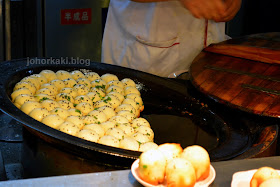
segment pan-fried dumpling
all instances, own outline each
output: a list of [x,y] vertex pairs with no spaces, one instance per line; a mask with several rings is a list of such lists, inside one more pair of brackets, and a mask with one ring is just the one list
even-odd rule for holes
[[83,84],[76,84],[73,88],[78,94],[79,95],[85,95],[90,91],[89,87],[88,87]]
[[121,103],[119,99],[116,97],[112,95],[110,96],[108,96],[108,95],[104,97],[103,101],[106,103],[108,103],[114,108],[118,107]]
[[129,98],[134,100],[135,102],[136,100],[136,104],[139,105],[139,110],[142,111],[144,110],[144,106],[143,101],[141,97],[142,96],[137,95],[139,94],[132,93],[127,95],[126,94],[126,98]]
[[208,153],[207,150],[202,147],[198,145],[191,145],[193,146],[189,146],[184,149],[181,155],[181,158],[183,158],[189,161],[190,161],[194,168],[196,175],[196,180],[199,181],[206,179],[209,175],[210,171],[210,158]]
[[33,95],[31,91],[29,89],[25,88],[20,88],[20,89],[13,91],[13,94],[12,92],[11,96],[13,102],[17,96],[20,95]]
[[45,109],[41,108],[36,108],[32,110],[28,115],[37,120],[38,121],[42,121],[42,119],[50,114],[50,112]]
[[168,162],[166,168],[166,180],[167,186],[174,186],[191,187],[195,186],[196,180],[196,176],[194,168],[190,162],[188,160],[180,158],[175,158]]
[[55,73],[51,70],[43,70],[38,74],[40,74],[47,78],[48,82],[53,81],[51,80],[57,79],[56,73]]
[[63,80],[70,78],[72,78],[70,73],[66,71],[62,70],[58,70],[56,73],[58,79]]
[[165,143],[160,145],[159,144],[158,150],[162,152],[165,157],[165,158],[167,161],[168,162],[174,159],[174,158],[178,158],[180,157],[182,152],[183,152],[183,150],[180,144],[176,143]]
[[140,155],[139,160],[139,165],[138,169],[140,178],[146,182],[151,184],[153,185],[157,185],[164,182],[165,176],[165,172],[166,164],[167,164],[163,154],[158,150],[151,150],[144,152]]
[[56,114],[65,120],[66,118],[70,116],[70,112],[69,114],[68,110],[61,108],[56,108],[50,111],[51,114]]
[[119,140],[123,139],[125,136],[125,134],[123,130],[119,128],[116,127],[108,129],[105,133],[105,135],[110,135],[115,137]]
[[131,79],[127,78],[125,78],[120,81],[123,83],[124,87],[136,87],[136,86],[135,82]]
[[121,116],[114,116],[112,117],[108,120],[119,124],[125,123],[129,123],[129,122],[125,117]]
[[74,105],[75,103],[76,105],[84,102],[87,103],[92,104],[92,102],[88,96],[84,95],[80,95],[76,97],[75,97],[74,101]]
[[98,101],[96,101],[93,105],[94,108],[99,108],[104,106],[111,107],[112,108],[111,104],[107,102],[105,102],[102,100]]
[[95,79],[97,80],[93,80],[91,83],[91,87],[93,88],[96,87],[97,88],[101,88],[105,89],[106,85],[106,82],[100,79]]
[[138,132],[134,134],[131,136],[133,138],[141,144],[144,143],[151,141],[150,140],[148,136],[144,134]]
[[76,106],[76,110],[77,109],[81,111],[83,115],[87,115],[88,113],[94,109],[92,105],[88,103],[84,102],[80,103]]
[[67,121],[63,123],[59,126],[58,125],[58,130],[62,131],[63,132],[74,136],[80,131],[79,127],[74,124],[74,123]]
[[74,101],[73,97],[69,94],[60,92],[60,93],[56,95],[55,99],[57,100],[55,101],[65,100],[69,101],[73,103]]
[[105,133],[103,129],[100,125],[96,124],[87,124],[89,125],[85,125],[83,128],[83,129],[87,129],[95,131],[100,137],[104,136]]
[[83,116],[81,111],[75,108],[70,108],[72,109],[68,109],[68,111],[71,117],[72,116],[78,116],[82,117]]
[[71,102],[67,100],[61,100],[57,102],[60,106],[60,108],[66,109],[67,110],[75,108],[72,102]]
[[121,103],[124,104],[129,104],[133,106],[136,110],[137,111],[138,111],[140,106],[136,104],[138,103],[134,100],[130,98],[125,98],[127,99],[123,99],[125,100]]
[[139,127],[143,125],[144,126],[151,127],[149,122],[144,118],[140,117],[141,118],[137,118],[132,121],[132,127]]
[[97,79],[100,79],[99,73],[98,75],[96,72],[88,72],[85,74],[85,78],[89,80],[89,81],[93,81]]
[[66,87],[64,88],[62,88],[60,92],[62,93],[66,93],[73,97],[74,98],[78,96],[78,95],[77,91],[72,88]]
[[125,110],[124,111],[120,111],[115,115],[126,117],[124,118],[128,119],[129,122],[132,122],[135,118],[135,114],[131,113],[131,111]]
[[135,115],[136,117],[136,110],[132,105],[128,104],[122,104],[118,106],[115,110],[117,112],[125,110],[129,111]]
[[22,88],[26,88],[30,90],[32,94],[35,94],[36,92],[36,87],[34,86],[35,85],[29,82],[19,82],[17,83],[16,84],[13,90],[14,91],[15,91]]
[[100,137],[99,136],[95,131],[87,129],[82,129],[82,130],[78,132],[77,137],[93,142],[96,142],[97,143]]
[[55,95],[53,91],[47,88],[42,88],[36,91],[36,95],[39,94],[45,94],[50,96],[54,96]]
[[140,153],[141,152],[145,152],[152,149],[157,149],[158,147],[158,145],[156,143],[152,142],[148,142],[141,144],[139,148]]
[[51,90],[54,94],[52,95],[56,95],[58,92],[58,90],[56,86],[50,83],[45,83],[47,84],[42,84],[41,86],[41,90],[43,88],[47,88]]
[[43,108],[47,110],[50,111],[56,108],[59,108],[60,106],[58,102],[51,100],[47,99],[49,100],[45,100],[41,102],[42,109]]
[[112,107],[107,105],[105,106],[103,106],[96,109],[99,111],[101,111],[105,113],[107,117],[107,119],[109,119],[114,116],[116,115],[116,113]]
[[108,129],[113,128],[115,127],[115,123],[114,123],[110,121],[107,121],[100,124],[100,125],[103,129],[105,133]]
[[33,84],[36,88],[37,90],[40,89],[41,84],[39,83],[41,82],[37,81],[39,80],[34,77],[29,76],[24,78],[20,81],[25,82],[29,82]]
[[18,95],[15,99],[14,103],[16,103],[20,105],[20,106],[24,104],[25,102],[32,101],[36,101],[35,97],[31,95],[23,94],[22,95]]
[[119,147],[119,140],[113,136],[108,135],[104,135],[106,136],[101,137],[98,142],[98,143],[114,147]]
[[107,74],[103,74],[101,77],[101,79],[107,83],[111,81],[118,80],[119,80],[117,76],[109,73],[105,73]]
[[137,133],[138,132],[139,132],[145,135],[147,135],[150,141],[153,141],[154,137],[154,133],[152,129],[150,127],[144,126],[140,126],[135,129]]
[[131,125],[127,123],[123,123],[121,124],[116,124],[115,126],[118,128],[123,130],[126,136],[130,136],[134,134],[135,133],[135,129],[134,131],[133,127],[129,126]]
[[82,119],[84,121],[85,125],[94,124],[98,124],[98,123],[97,119],[92,116],[86,115],[87,116],[83,116]]
[[64,119],[63,119],[59,116],[55,114],[51,114],[47,116],[42,119],[42,123],[43,123],[48,126],[56,129],[63,123],[64,123]]
[[87,80],[89,79],[83,78],[79,78],[75,81],[77,81],[77,84],[79,84],[83,85],[87,87],[90,87],[91,85],[91,81]]
[[47,78],[44,76],[40,74],[32,74],[34,75],[30,75],[30,77],[35,78],[39,81],[40,84],[44,84],[48,82]]
[[39,102],[35,101],[27,101],[29,102],[25,102],[23,105],[22,104],[20,108],[24,113],[29,114],[33,109],[38,108],[42,108],[41,104]]
[[125,96],[129,94],[134,93],[140,96],[141,95],[139,91],[136,87],[134,87],[128,86],[130,87],[125,87],[124,92],[124,94]]
[[106,90],[106,94],[109,94],[111,92],[115,92],[119,93],[123,95],[124,93],[124,92],[123,88],[122,88],[118,86],[113,86],[115,85],[108,87]]
[[82,121],[81,117],[75,116],[69,116],[64,120],[67,121],[72,122],[73,123],[81,129],[83,128],[85,124],[83,120]]
[[53,80],[49,83],[52,84],[57,88],[58,92],[59,91],[65,87],[65,85],[63,81],[59,79],[54,79],[56,80]]
[[90,112],[89,111],[88,115],[94,117],[96,120],[98,124],[102,123],[106,121],[107,121],[108,118],[107,117],[105,113],[101,111],[95,110],[94,110]]
[[40,103],[41,103],[45,100],[55,100],[55,97],[50,95],[44,94],[36,94],[34,97],[36,100],[37,101]]
[[76,80],[80,78],[85,78],[85,76],[82,72],[78,70],[75,70],[70,73],[72,78]]
[[77,84],[76,80],[72,78],[68,78],[61,81],[63,81],[65,85],[65,87],[73,88],[73,86]]
[[89,92],[85,95],[89,97],[92,103],[94,103],[101,100],[100,95],[100,94],[95,91],[91,91],[93,92]]
[[136,151],[140,150],[139,149],[139,143],[134,139],[130,137],[124,137],[121,141],[120,139],[119,147],[125,149]]
[[117,86],[122,88],[123,90],[124,86],[122,82],[117,80],[113,80],[113,81],[108,82],[106,86],[106,89],[110,87],[111,86]]
[[90,90],[90,92],[97,92],[95,93],[99,94],[99,96],[102,100],[104,98],[106,94],[105,93],[103,88],[99,87],[95,86],[97,87],[92,87]]
[[122,103],[124,99],[124,98],[123,94],[121,94],[117,92],[111,92],[106,95],[108,96],[112,96],[110,95],[117,97],[120,101]]

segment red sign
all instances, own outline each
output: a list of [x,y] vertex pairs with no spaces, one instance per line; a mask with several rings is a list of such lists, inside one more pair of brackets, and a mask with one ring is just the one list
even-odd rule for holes
[[82,24],[91,24],[91,8],[82,8],[80,9],[61,9],[60,13],[61,19],[61,25],[65,25]]

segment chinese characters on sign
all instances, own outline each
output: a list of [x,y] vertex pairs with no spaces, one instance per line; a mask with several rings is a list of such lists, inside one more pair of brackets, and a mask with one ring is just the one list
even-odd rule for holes
[[91,8],[83,8],[81,9],[63,9],[60,11],[61,21],[61,25],[65,25],[82,24],[91,24]]

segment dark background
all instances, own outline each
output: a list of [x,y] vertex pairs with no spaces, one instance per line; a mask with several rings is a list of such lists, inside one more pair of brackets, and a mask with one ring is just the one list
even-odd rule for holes
[[[233,38],[251,34],[259,33],[272,32],[280,32],[280,26],[279,22],[280,18],[280,11],[279,13],[280,1],[278,0],[243,0],[241,9],[238,13],[235,18],[226,24],[226,33]],[[38,56],[36,44],[37,36],[39,34],[36,30],[37,24],[37,20],[38,16],[36,11],[37,7],[38,0],[10,0],[11,36],[11,59],[14,59],[30,57],[34,57]],[[108,8],[103,7],[101,13],[102,11],[102,25],[98,26],[104,28]],[[7,0],[0,0],[2,3]]]

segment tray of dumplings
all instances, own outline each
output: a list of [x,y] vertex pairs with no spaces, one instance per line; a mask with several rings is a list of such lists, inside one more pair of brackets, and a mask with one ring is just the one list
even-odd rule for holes
[[75,70],[70,72],[63,70],[54,71],[50,70],[43,70],[36,74],[32,74],[23,78],[15,84],[11,97],[13,104],[26,114],[48,126],[63,132],[89,141],[120,148],[137,151],[144,151],[152,147],[158,146],[153,141],[154,137],[154,133],[148,121],[144,118],[140,117],[140,112],[144,110],[144,104],[136,84],[132,79],[128,78],[119,79],[116,75],[108,73],[101,75],[95,72],[90,72],[84,73],[79,70]]

